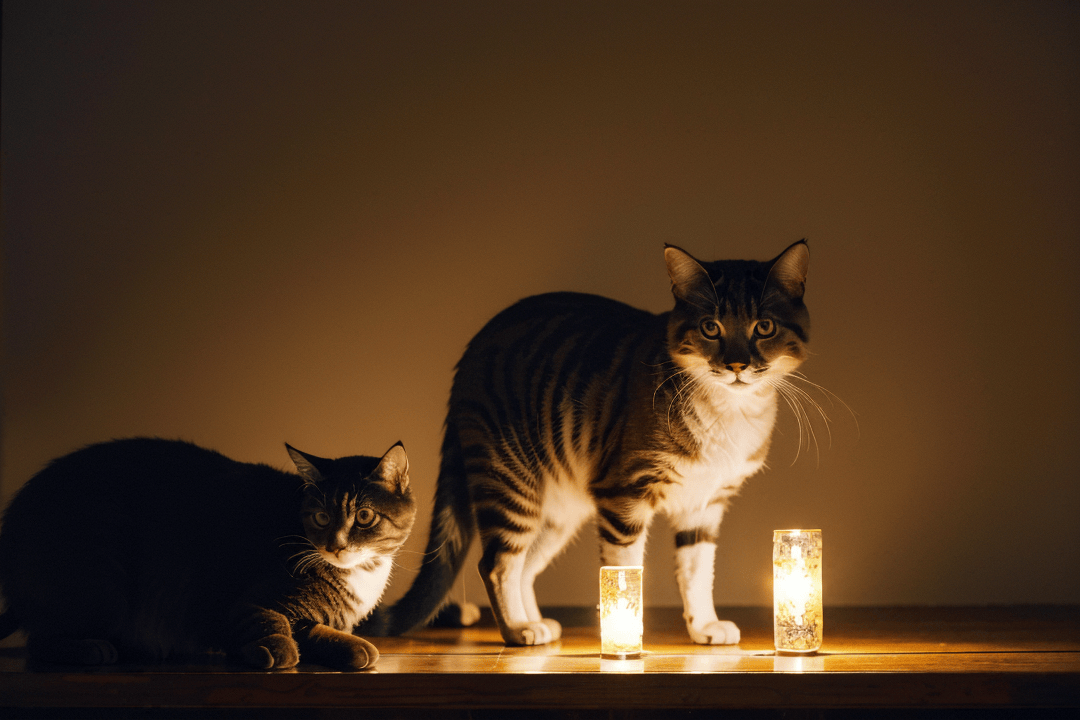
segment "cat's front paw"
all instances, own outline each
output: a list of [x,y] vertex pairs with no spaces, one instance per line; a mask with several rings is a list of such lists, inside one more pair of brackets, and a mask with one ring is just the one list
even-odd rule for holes
[[686,626],[693,641],[698,644],[711,645],[736,644],[741,640],[741,634],[737,626],[733,622],[717,620],[696,628],[690,625]]
[[254,667],[261,669],[288,669],[296,666],[299,661],[299,650],[296,642],[290,637],[279,634],[273,634],[244,645],[241,652],[245,662]]
[[341,655],[341,666],[347,670],[361,670],[373,667],[378,661],[379,653],[376,647],[368,641],[356,636],[351,636],[351,641],[346,644]]
[[515,625],[507,626],[502,633],[504,641],[509,645],[539,645],[553,642],[561,639],[561,626],[556,620],[545,618],[538,622],[531,622]]
[[372,643],[354,634],[337,630],[328,626],[316,623],[299,623],[294,630],[294,635],[307,662],[312,662],[339,670],[350,671],[363,670],[373,667],[379,658],[379,652]]

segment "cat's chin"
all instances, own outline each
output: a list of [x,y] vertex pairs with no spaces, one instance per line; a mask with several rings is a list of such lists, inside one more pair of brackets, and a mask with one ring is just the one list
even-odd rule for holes
[[740,380],[736,380],[729,382],[722,382],[721,385],[724,391],[738,396],[758,394],[766,387],[766,384],[759,382],[752,382],[748,383]]

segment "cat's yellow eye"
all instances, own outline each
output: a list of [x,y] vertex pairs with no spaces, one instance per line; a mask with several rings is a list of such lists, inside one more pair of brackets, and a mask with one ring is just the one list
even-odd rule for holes
[[771,319],[761,319],[755,324],[754,333],[758,338],[769,338],[776,334],[776,325]]
[[702,334],[709,339],[715,339],[719,337],[722,329],[719,323],[712,319],[707,318],[702,320],[699,327]]
[[330,517],[328,513],[321,511],[313,514],[312,519],[314,523],[317,527],[324,528],[330,524]]
[[378,515],[370,508],[365,507],[360,509],[357,513],[356,518],[356,524],[362,528],[368,528],[374,525],[378,518]]

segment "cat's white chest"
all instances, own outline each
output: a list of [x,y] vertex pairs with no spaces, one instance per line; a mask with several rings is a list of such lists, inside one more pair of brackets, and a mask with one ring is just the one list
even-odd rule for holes
[[668,504],[683,510],[697,509],[719,495],[733,494],[748,477],[760,470],[764,463],[765,451],[776,417],[775,398],[770,396],[758,397],[741,398],[739,402],[717,403],[704,400],[698,404],[694,418],[688,424],[699,444],[698,453],[694,458],[679,457],[673,459],[672,466],[674,484],[670,491]]
[[388,583],[393,564],[389,558],[385,558],[371,569],[355,568],[347,575],[346,582],[351,593],[357,598],[356,611],[358,621],[366,617],[378,603]]

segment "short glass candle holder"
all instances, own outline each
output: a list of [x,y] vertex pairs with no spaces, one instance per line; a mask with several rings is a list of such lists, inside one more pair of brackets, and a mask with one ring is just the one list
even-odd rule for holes
[[603,566],[600,570],[600,593],[601,651],[602,657],[612,659],[623,659],[640,657],[643,651],[642,638],[643,633],[642,566]]
[[774,593],[774,640],[776,650],[781,653],[813,653],[820,649],[823,640],[822,561],[822,534],[820,530],[792,530],[774,530],[773,551]]

